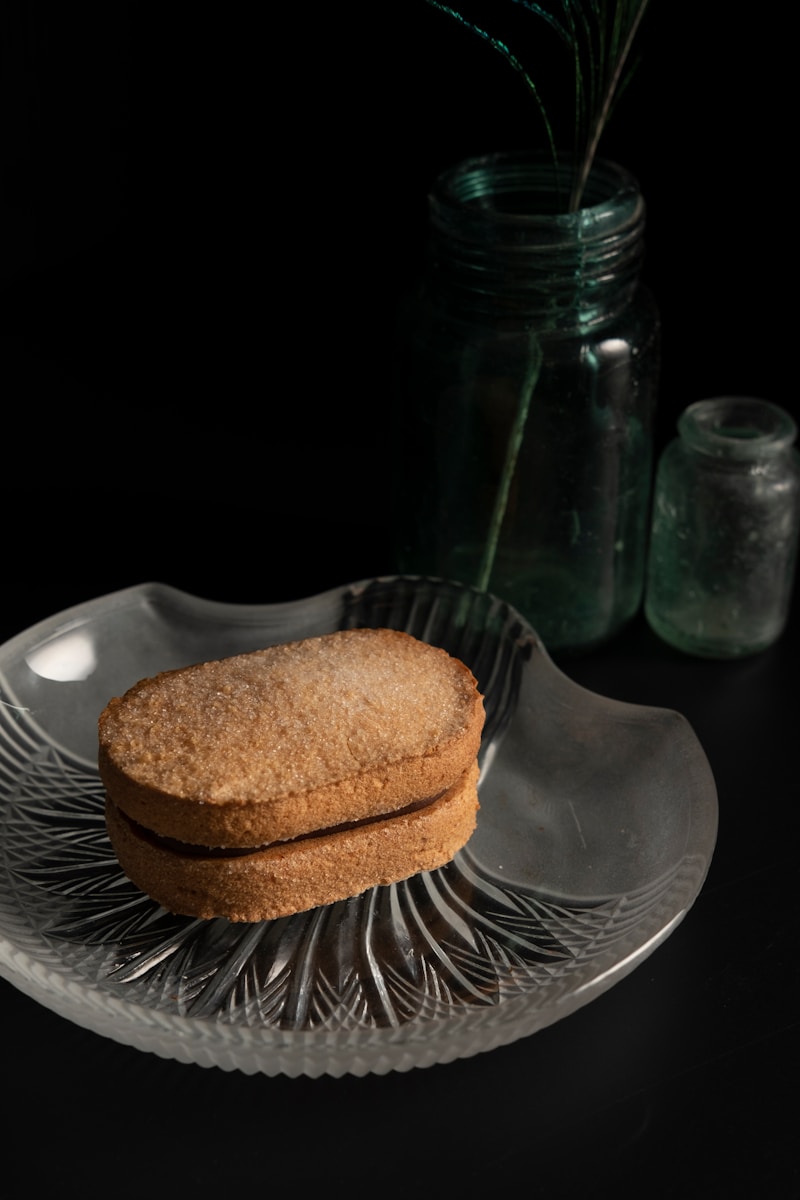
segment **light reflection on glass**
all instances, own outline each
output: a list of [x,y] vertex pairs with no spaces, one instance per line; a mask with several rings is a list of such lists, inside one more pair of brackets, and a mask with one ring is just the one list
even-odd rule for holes
[[85,680],[94,672],[97,662],[93,640],[85,630],[74,630],[37,647],[27,655],[26,662],[30,669],[43,678],[61,682]]

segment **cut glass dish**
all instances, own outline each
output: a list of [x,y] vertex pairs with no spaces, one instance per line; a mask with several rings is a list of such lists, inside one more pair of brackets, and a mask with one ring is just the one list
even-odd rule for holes
[[[418,578],[391,577],[357,582],[302,601],[262,606],[228,605],[196,598],[161,584],[145,584],[91,601],[42,622],[0,647],[0,974],[45,1006],[94,1032],[166,1057],[267,1075],[367,1074],[447,1062],[526,1037],[584,1005],[623,977],[656,948],[685,916],[705,880],[717,834],[717,795],[706,757],[687,721],[675,712],[613,701],[584,690],[558,671],[531,627],[507,603],[460,585]],[[468,844],[447,867],[307,913],[254,925],[169,915],[123,876],[107,840],[96,760],[97,717],[111,696],[161,670],[358,625],[400,628],[456,654],[471,667],[486,698],[478,828]]]

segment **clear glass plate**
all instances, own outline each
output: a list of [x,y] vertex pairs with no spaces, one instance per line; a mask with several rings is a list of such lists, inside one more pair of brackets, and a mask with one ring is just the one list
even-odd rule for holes
[[[507,604],[462,586],[421,579],[387,578],[355,583],[300,602],[250,607],[205,601],[156,583],[104,596],[43,621],[0,647],[0,974],[38,1001],[76,1023],[127,1044],[179,1060],[271,1075],[366,1074],[446,1062],[511,1042],[562,1018],[613,985],[646,957],[678,925],[699,892],[713,853],[717,824],[716,790],[705,755],[684,717],[672,711],[629,705],[597,696],[573,684],[555,667],[531,627]],[[97,716],[111,696],[160,670],[356,625],[395,627],[442,646],[469,663],[487,699],[478,828],[465,849],[445,868],[302,915],[250,925],[174,917],[141,894],[121,873],[106,837],[95,757]]]

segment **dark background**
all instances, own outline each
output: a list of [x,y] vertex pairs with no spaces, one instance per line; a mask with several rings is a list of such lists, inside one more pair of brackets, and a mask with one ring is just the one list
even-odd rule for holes
[[[495,51],[422,0],[368,6],[358,17],[338,6],[276,6],[265,13],[115,4],[49,5],[15,0],[3,7],[4,71],[2,383],[6,424],[7,543],[16,581],[46,589],[67,576],[87,596],[103,581],[123,585],[157,577],[235,601],[293,598],[332,576],[337,583],[393,568],[386,532],[387,425],[391,401],[391,333],[397,300],[419,275],[426,234],[426,190],[438,171],[469,154],[543,142],[542,124],[521,79]],[[693,399],[724,392],[754,393],[795,409],[797,391],[789,380],[791,307],[782,293],[796,254],[790,231],[790,50],[776,23],[737,18],[724,0],[684,8],[654,0],[639,37],[640,67],[608,128],[601,150],[637,174],[649,206],[645,280],[657,296],[663,319],[663,371],[657,438],[671,437],[678,412]],[[561,102],[566,59],[535,17],[511,3],[474,4],[525,61],[568,140],[572,110]],[[41,616],[54,607],[43,594]]]
[[[50,5],[10,0],[3,6],[2,268],[3,572],[0,639],[67,605],[152,578],[232,603],[289,600],[392,569],[386,494],[393,310],[420,270],[426,231],[426,190],[438,171],[470,154],[541,142],[541,125],[520,80],[494,52],[421,0],[361,7],[289,5],[208,10],[132,4]],[[618,640],[567,669],[583,685],[622,699],[677,708],[689,718],[709,756],[721,797],[720,839],[707,885],[686,921],[640,969],[585,1009],[524,1042],[448,1066],[371,1079],[271,1080],[162,1061],[79,1030],[2,983],[5,1090],[14,1103],[7,1182],[13,1196],[30,1194],[32,1171],[47,1192],[71,1179],[88,1195],[203,1194],[336,1182],[363,1190],[521,1186],[533,1197],[786,1197],[796,1188],[797,947],[796,669],[800,621],[769,652],[738,664],[700,663],[671,652],[638,620]],[[648,203],[646,280],[660,301],[664,353],[657,440],[662,446],[686,403],[725,391],[761,395],[799,414],[793,364],[793,35],[777,20],[715,0],[684,6],[653,0],[640,40],[642,65],[607,133],[602,151],[636,173]],[[520,18],[507,35],[538,77],[562,86],[560,59],[525,10],[487,0],[479,11]],[[33,1126],[42,1137],[34,1159],[16,1135]]]

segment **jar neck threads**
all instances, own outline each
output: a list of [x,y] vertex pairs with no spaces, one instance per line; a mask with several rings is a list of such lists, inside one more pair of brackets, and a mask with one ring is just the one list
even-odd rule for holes
[[572,175],[568,167],[557,172],[551,159],[510,151],[471,159],[439,176],[429,197],[433,286],[446,289],[450,301],[467,313],[536,319],[539,329],[586,326],[605,320],[628,302],[636,287],[642,263],[645,205],[635,179],[623,169],[603,159],[596,163],[586,187],[583,208],[571,213],[562,211]]

